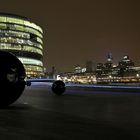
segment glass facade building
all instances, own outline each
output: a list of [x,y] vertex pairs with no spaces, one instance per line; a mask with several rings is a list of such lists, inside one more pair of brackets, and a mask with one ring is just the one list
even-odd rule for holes
[[29,21],[28,18],[16,15],[4,13],[0,13],[0,49],[8,51],[16,55],[23,64],[26,70],[26,73],[27,77],[39,77],[44,75],[43,70],[43,31],[41,27],[36,24]]

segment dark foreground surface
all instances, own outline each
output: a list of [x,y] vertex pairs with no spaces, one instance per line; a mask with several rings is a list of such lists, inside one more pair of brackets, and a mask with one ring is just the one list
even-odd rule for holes
[[50,90],[50,86],[46,84],[38,85],[36,84],[30,87],[27,87],[21,97],[13,104],[7,108],[0,110],[0,140],[12,140],[10,139],[17,140],[118,140],[122,139],[133,140],[140,140],[140,93],[114,92],[93,91],[92,89],[88,90],[84,90],[79,88],[68,87],[65,94],[61,96],[54,95]]

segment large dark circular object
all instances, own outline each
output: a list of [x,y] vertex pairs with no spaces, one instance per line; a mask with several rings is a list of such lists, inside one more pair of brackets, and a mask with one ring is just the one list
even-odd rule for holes
[[63,81],[59,80],[57,81],[55,81],[52,85],[52,90],[55,94],[60,95],[64,93],[66,88],[65,87],[65,83]]
[[0,107],[4,107],[9,105],[16,101],[19,98],[23,91],[25,87],[25,80],[24,82],[25,74],[25,70],[23,65],[17,57],[11,53],[6,51],[0,51]]

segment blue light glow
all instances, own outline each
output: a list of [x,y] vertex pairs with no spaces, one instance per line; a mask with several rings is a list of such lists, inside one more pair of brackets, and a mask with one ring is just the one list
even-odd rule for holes
[[112,88],[117,89],[115,88],[121,89],[119,88],[123,89],[121,88],[128,89],[140,89],[140,86],[138,85],[91,85],[77,84],[66,84],[66,86],[71,87],[69,86],[82,87],[87,87],[100,88],[107,88],[114,89]]

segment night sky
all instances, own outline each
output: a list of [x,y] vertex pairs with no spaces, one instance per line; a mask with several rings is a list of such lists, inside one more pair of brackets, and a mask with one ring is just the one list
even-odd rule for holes
[[74,65],[78,64],[84,67],[87,60],[91,60],[96,63],[99,62],[105,62],[107,54],[110,52],[112,53],[115,64],[125,55],[129,55],[136,65],[140,64],[140,4],[139,0],[88,0],[1,0],[0,5],[0,12],[12,13],[28,17],[30,21],[34,22],[42,27],[44,31],[44,64],[49,72],[52,66],[56,67],[57,71],[73,71]]

